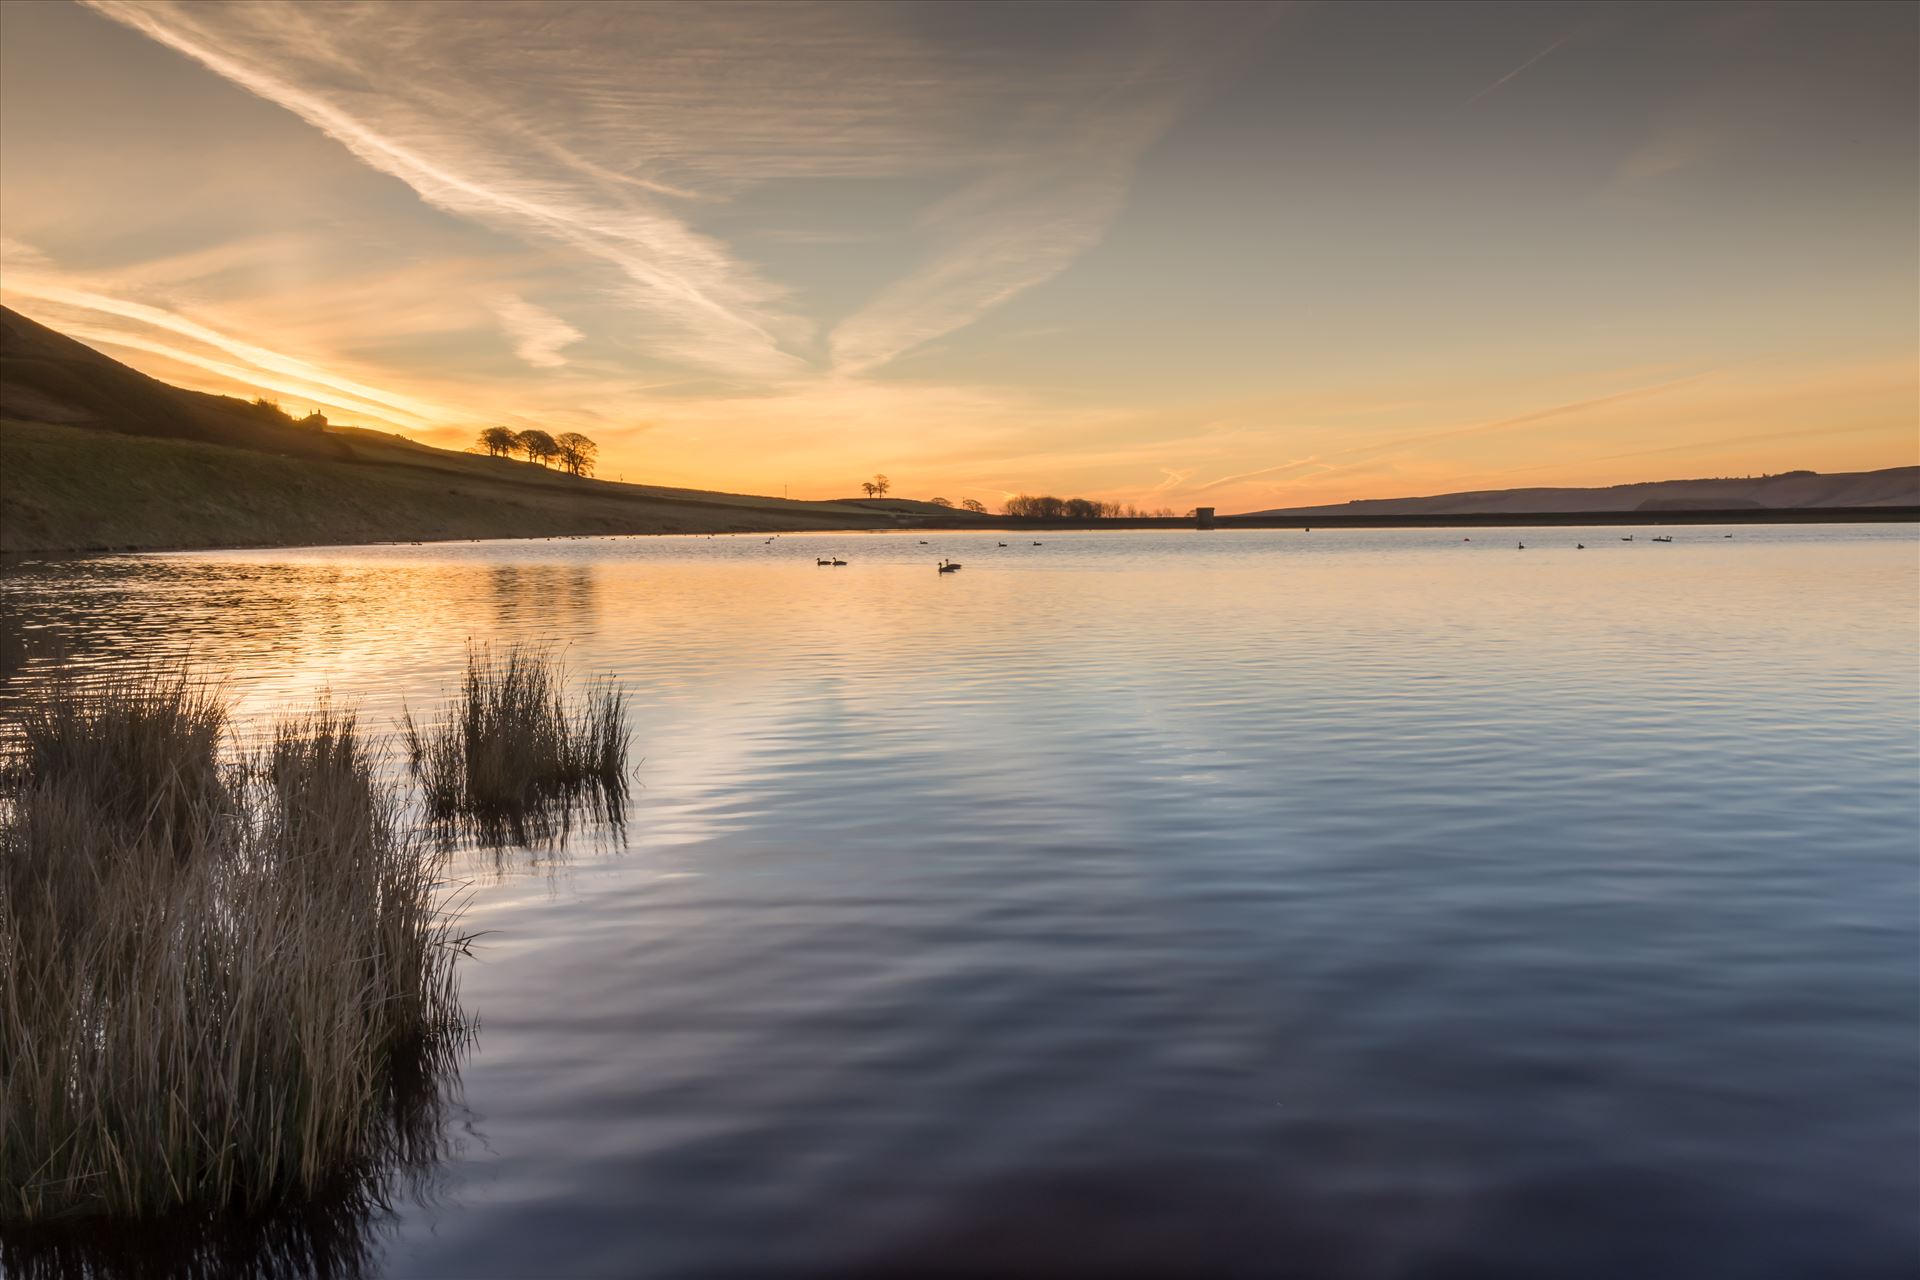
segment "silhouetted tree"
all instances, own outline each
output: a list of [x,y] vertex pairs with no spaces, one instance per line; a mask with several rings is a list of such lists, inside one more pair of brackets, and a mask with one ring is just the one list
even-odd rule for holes
[[1081,498],[1062,499],[1051,495],[1039,496],[1020,494],[1008,499],[1005,506],[1006,515],[1026,518],[1091,520],[1117,517],[1124,513],[1120,503]]
[[518,437],[514,431],[501,425],[487,428],[479,433],[478,442],[481,449],[490,457],[499,457],[510,456],[519,446]]
[[887,494],[890,488],[890,482],[887,476],[881,474],[874,477],[872,484],[876,496],[883,497]]
[[569,432],[556,437],[555,442],[562,468],[574,476],[588,476],[592,473],[597,456],[597,444],[578,432]]
[[1060,519],[1064,513],[1065,503],[1059,497],[1019,494],[1007,499],[1004,508],[1006,515],[1025,518]]
[[966,498],[961,501],[961,507],[971,512],[986,514],[987,508],[983,502],[974,498]]
[[875,496],[878,490],[876,484],[870,481],[862,482],[861,487],[867,496],[871,498]]
[[544,464],[547,460],[558,455],[559,449],[553,437],[547,432],[537,429],[530,429],[517,433],[516,444],[526,455],[529,461],[537,461]]
[[294,420],[285,411],[277,400],[264,397],[257,397],[251,403],[250,407],[256,416],[265,421],[277,424],[290,424]]
[[953,505],[949,500],[943,497],[936,496],[928,500],[930,504],[942,507],[951,508]]

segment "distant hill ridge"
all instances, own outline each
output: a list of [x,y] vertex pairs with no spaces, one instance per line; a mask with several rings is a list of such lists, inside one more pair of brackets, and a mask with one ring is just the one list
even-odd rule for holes
[[1283,508],[1247,513],[1256,516],[1489,515],[1538,513],[1772,509],[1920,506],[1920,465],[1871,471],[1823,474],[1803,470],[1762,477],[1637,482],[1601,488],[1533,488],[1469,491],[1422,497],[1356,500],[1341,504]]

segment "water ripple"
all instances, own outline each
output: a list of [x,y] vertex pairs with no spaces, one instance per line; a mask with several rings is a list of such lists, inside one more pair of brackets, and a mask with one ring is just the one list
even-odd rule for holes
[[578,669],[624,680],[642,767],[622,847],[516,864],[476,888],[475,926],[492,931],[465,983],[485,1030],[465,1077],[476,1133],[435,1205],[404,1207],[382,1264],[394,1276],[901,1274],[1477,1276],[1895,1276],[1920,1268],[1920,564],[1911,528],[1683,530],[1665,547],[1568,530],[1530,531],[1528,553],[1442,531],[1067,535],[1000,550],[993,535],[573,540],[118,558],[28,566],[4,576],[6,701],[35,680],[53,648],[100,667],[182,652],[227,665],[247,724],[328,686],[384,723],[454,680],[467,638],[552,640]]

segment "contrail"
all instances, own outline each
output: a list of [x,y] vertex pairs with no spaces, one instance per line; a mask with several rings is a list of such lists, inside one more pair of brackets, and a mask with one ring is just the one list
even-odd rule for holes
[[1462,105],[1469,105],[1497,89],[1566,43],[1571,37],[1571,33],[1563,35],[1522,63],[1466,100]]

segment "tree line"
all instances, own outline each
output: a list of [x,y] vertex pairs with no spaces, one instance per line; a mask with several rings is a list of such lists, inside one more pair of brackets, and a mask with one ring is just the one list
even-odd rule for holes
[[1106,518],[1167,518],[1176,514],[1169,508],[1146,510],[1133,505],[1082,498],[1061,498],[1049,495],[1033,495],[1019,494],[1008,499],[1003,507],[1005,515],[1024,518],[1088,520]]
[[584,477],[592,474],[597,458],[598,444],[580,433],[570,432],[555,436],[537,428],[516,432],[506,427],[489,427],[478,434],[477,449],[491,457],[510,457],[523,453],[528,461],[549,465],[556,462],[567,474]]
[[[1172,518],[1176,513],[1170,508],[1147,509],[1130,503],[1109,502],[1083,498],[1064,498],[1048,495],[1019,494],[1007,499],[1003,507],[1004,515],[1018,518],[1088,520],[1108,518]],[[936,495],[926,500],[932,505],[950,508],[956,507],[977,514],[987,514],[989,510],[981,500],[966,497],[957,503]],[[885,496],[891,487],[886,475],[877,475],[870,481],[862,482],[862,488],[869,497]]]

